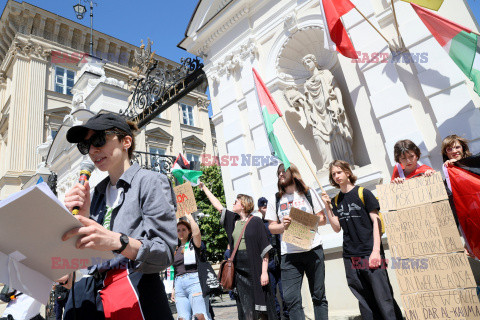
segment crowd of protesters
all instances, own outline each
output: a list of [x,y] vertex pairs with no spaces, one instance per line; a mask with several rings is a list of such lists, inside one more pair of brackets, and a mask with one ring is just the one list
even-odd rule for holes
[[[114,114],[102,114],[93,117],[81,126],[73,126],[67,133],[68,142],[76,143],[81,153],[89,156],[99,170],[108,172],[108,176],[95,187],[92,194],[88,183],[75,185],[65,196],[65,205],[70,210],[79,210],[76,217],[84,226],[67,231],[62,240],[80,235],[76,247],[115,252],[115,258],[105,263],[91,267],[81,279],[75,279],[75,272],[58,280],[56,295],[62,296],[56,309],[60,315],[64,307],[63,319],[159,319],[173,319],[163,284],[158,274],[172,265],[174,283],[171,299],[176,305],[178,320],[215,319],[209,296],[219,283],[205,257],[205,248],[199,226],[190,213],[178,221],[175,216],[176,206],[171,183],[163,174],[145,170],[130,162],[135,144],[134,133],[137,129],[135,125]],[[269,199],[262,197],[257,201],[258,212],[254,215],[255,201],[250,195],[238,194],[229,210],[209,189],[206,181],[197,186],[204,192],[211,204],[220,213],[220,223],[228,236],[228,249],[234,257],[234,296],[240,320],[277,319],[305,320],[303,303],[308,299],[313,305],[314,319],[328,319],[328,304],[325,285],[326,269],[322,235],[319,228],[328,222],[335,232],[343,231],[343,259],[348,287],[358,301],[362,319],[402,319],[402,313],[395,300],[387,271],[384,267],[385,255],[381,239],[381,223],[379,217],[380,204],[371,191],[355,184],[357,179],[350,164],[342,160],[334,160],[329,167],[329,182],[340,191],[332,198],[324,192],[320,194],[305,182],[297,166],[280,164],[277,169],[277,187],[273,196]],[[419,163],[421,151],[410,139],[396,142],[393,152],[396,163],[390,182],[399,183],[424,175],[432,175],[435,171],[428,166]],[[309,248],[299,247],[283,240],[283,233],[290,227],[292,220],[289,214],[292,207],[318,217],[318,225]],[[445,167],[453,166],[471,154],[466,140],[453,134],[443,140],[442,153]],[[353,267],[360,260],[369,262],[364,268]],[[303,285],[308,285],[309,295],[304,294]],[[471,250],[466,245],[465,253],[473,257]],[[61,285],[70,290],[59,290]]]

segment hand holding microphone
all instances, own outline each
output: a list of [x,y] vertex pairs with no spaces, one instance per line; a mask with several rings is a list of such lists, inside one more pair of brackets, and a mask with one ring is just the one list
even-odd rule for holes
[[79,181],[71,190],[66,193],[64,202],[66,207],[75,215],[79,214],[85,217],[89,217],[90,213],[90,189],[89,185],[88,180],[91,174],[95,167],[91,161],[88,160],[81,162],[80,169],[81,167]]

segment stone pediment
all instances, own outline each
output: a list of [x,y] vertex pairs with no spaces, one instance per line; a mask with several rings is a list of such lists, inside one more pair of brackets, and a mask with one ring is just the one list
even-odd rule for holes
[[145,131],[145,134],[150,137],[159,139],[164,140],[169,140],[167,141],[173,140],[173,136],[164,130],[158,127],[151,129]]
[[204,142],[199,138],[195,136],[191,135],[182,139],[183,144],[187,145],[191,145],[201,147],[205,147],[206,145],[206,143]]
[[71,108],[67,106],[63,107],[61,107],[49,109],[45,111],[45,114],[48,115],[53,115],[62,116],[62,117],[70,113],[71,112]]
[[201,28],[205,25],[220,12],[224,8],[231,2],[235,0],[200,0],[192,16],[184,36],[190,36]]

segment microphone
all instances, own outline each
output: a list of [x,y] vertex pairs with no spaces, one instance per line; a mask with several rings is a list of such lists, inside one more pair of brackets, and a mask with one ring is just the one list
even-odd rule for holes
[[[91,175],[91,172],[95,169],[95,165],[89,160],[84,160],[80,165],[80,174],[78,182],[83,185],[84,185],[86,181],[88,181]],[[73,209],[72,213],[73,215],[77,215],[79,211],[79,207],[75,206]]]

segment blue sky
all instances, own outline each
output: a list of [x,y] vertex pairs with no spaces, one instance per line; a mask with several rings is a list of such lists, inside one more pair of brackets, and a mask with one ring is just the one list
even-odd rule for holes
[[[177,44],[182,40],[187,26],[198,0],[138,0],[134,1],[128,0],[96,0],[98,5],[94,7],[94,29],[135,45],[139,45],[141,39],[151,38],[154,42],[153,47],[157,54],[178,62],[182,56],[188,57],[192,55],[181,49],[177,48]],[[89,15],[82,20],[77,20],[74,14],[73,5],[79,2],[74,0],[28,0],[27,2],[67,18],[89,26]],[[476,16],[477,21],[480,21],[480,0],[468,0],[472,10]],[[0,8],[2,12],[7,0],[0,0]],[[458,0],[444,0],[448,1],[460,1]]]
[[[94,29],[135,45],[140,45],[140,39],[146,41],[147,37],[154,41],[153,47],[157,54],[178,62],[182,56],[188,57],[192,55],[181,49],[177,48],[177,44],[183,39],[187,25],[196,5],[197,0],[139,0],[135,1],[119,0],[96,0],[97,6],[94,6]],[[79,0],[27,0],[26,2],[90,27],[90,18],[87,13],[83,20],[77,20],[72,6],[77,4]],[[0,8],[2,12],[7,0],[0,0]]]

